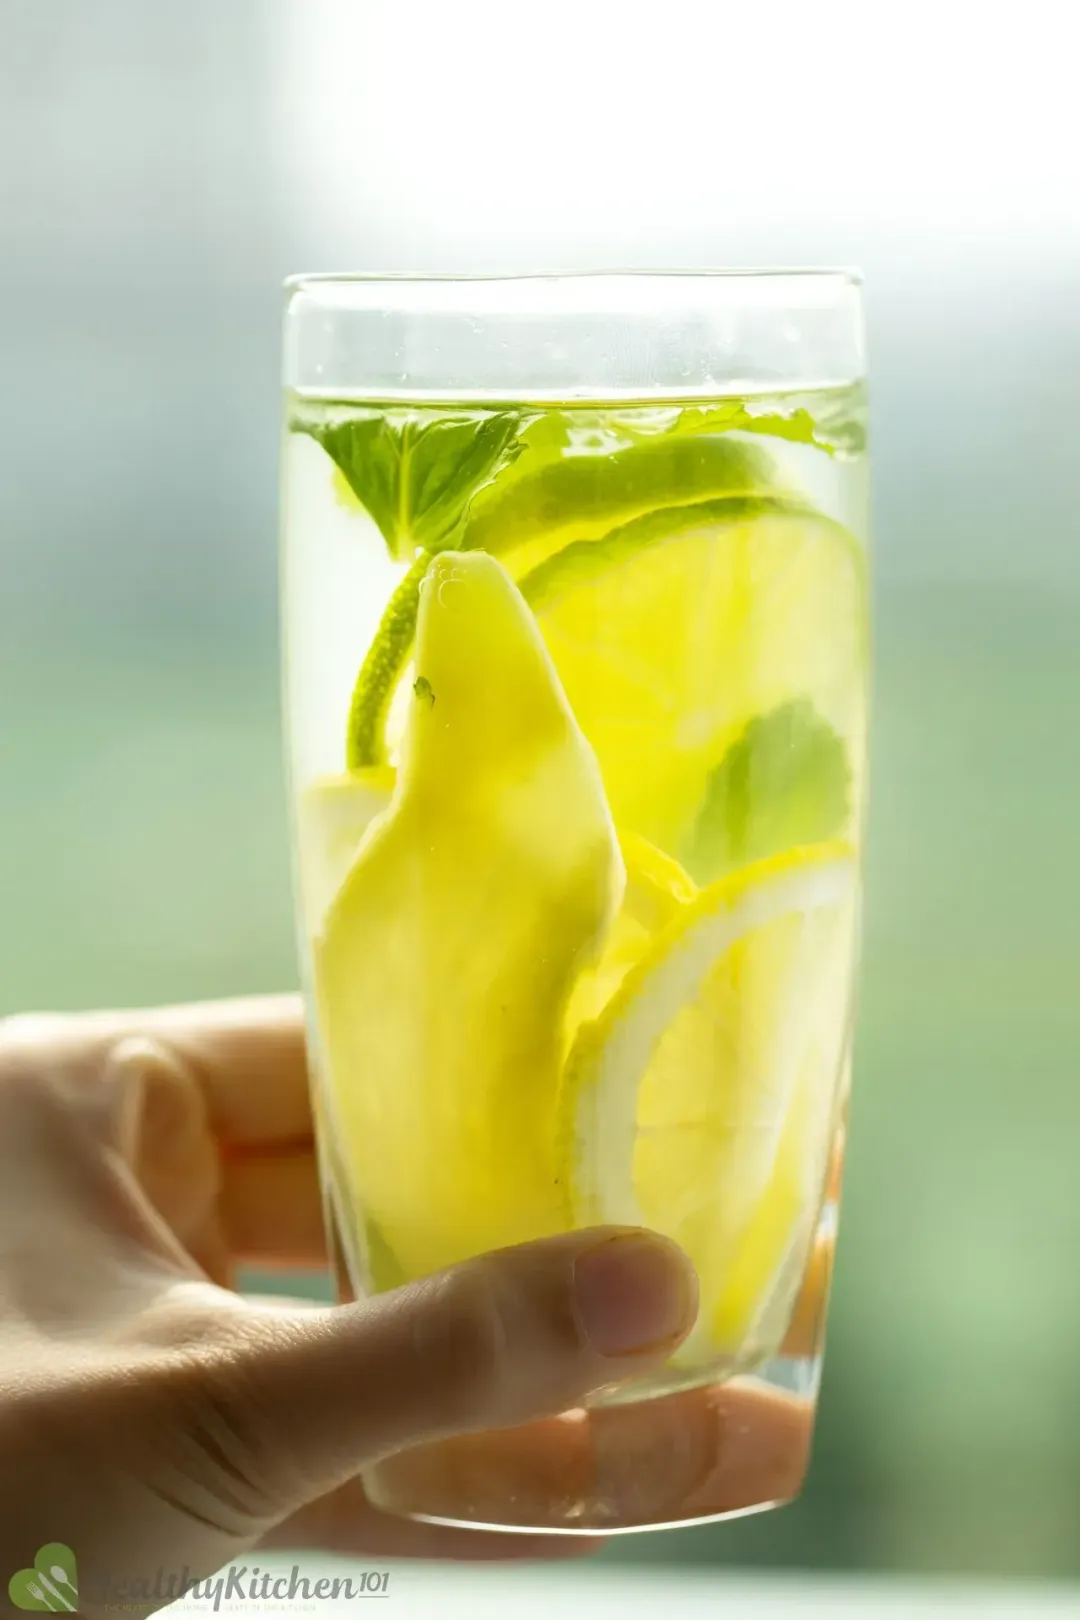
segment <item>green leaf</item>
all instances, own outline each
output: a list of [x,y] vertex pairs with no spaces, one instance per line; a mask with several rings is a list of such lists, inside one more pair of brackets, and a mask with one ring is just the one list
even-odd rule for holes
[[332,420],[309,420],[298,424],[319,442],[337,466],[352,491],[376,523],[394,559],[411,560],[418,548],[432,552],[452,546],[475,494],[521,451],[518,435],[527,417],[520,411],[453,413],[363,408]]
[[832,455],[834,447],[819,435],[816,420],[806,408],[800,407],[787,414],[774,411],[755,411],[739,401],[729,401],[717,407],[684,408],[677,432],[709,433],[735,431],[753,433],[810,445]]
[[865,385],[859,384],[847,389],[833,391],[815,404],[816,435],[818,442],[846,456],[854,456],[865,452],[867,442],[866,427],[867,398]]
[[843,832],[850,813],[851,784],[849,763],[842,739],[807,699],[792,700],[749,722],[710,777],[686,863],[698,882],[713,881],[731,869],[796,846],[836,837]]
[[780,409],[767,407],[763,401],[733,399],[712,403],[609,409],[596,418],[590,442],[588,418],[580,411],[563,415],[558,423],[549,422],[547,432],[552,441],[560,429],[566,445],[610,451],[663,437],[744,432],[806,444],[830,454],[864,448],[861,437],[855,442],[857,422],[847,390],[835,405],[819,407],[816,415],[803,405]]

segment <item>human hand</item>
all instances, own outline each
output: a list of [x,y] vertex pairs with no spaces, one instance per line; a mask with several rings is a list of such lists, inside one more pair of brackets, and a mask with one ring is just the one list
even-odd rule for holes
[[[641,1407],[554,1419],[598,1387],[661,1363],[692,1322],[696,1289],[686,1261],[667,1243],[641,1234],[577,1233],[489,1256],[368,1303],[325,1309],[246,1301],[228,1288],[238,1262],[313,1265],[325,1262],[298,1005],[291,998],[146,1012],[12,1020],[0,1030],[0,1448],[5,1458],[0,1545],[8,1570],[30,1561],[42,1541],[64,1541],[76,1550],[85,1589],[94,1591],[96,1570],[150,1579],[160,1567],[205,1575],[257,1545],[312,1546],[370,1556],[534,1556],[580,1545],[569,1538],[512,1538],[401,1521],[371,1506],[356,1475],[375,1459],[401,1453],[401,1467],[426,1470],[454,1517],[453,1503],[514,1484],[524,1505],[580,1468],[585,1437],[613,1493],[667,1492],[672,1501],[692,1490],[730,1505],[792,1494],[804,1468],[811,1418],[805,1403],[733,1388],[659,1401],[644,1428]],[[648,1449],[650,1469],[626,1466]]]

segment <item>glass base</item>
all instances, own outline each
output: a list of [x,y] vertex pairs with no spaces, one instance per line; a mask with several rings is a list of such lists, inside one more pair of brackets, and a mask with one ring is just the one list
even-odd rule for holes
[[427,1522],[507,1532],[601,1535],[675,1527],[742,1516],[781,1506],[799,1494],[808,1464],[814,1419],[817,1358],[794,1358],[798,1365],[767,1364],[758,1375],[697,1385],[675,1391],[602,1404],[517,1428],[451,1438],[389,1457],[364,1473],[365,1488],[372,1503],[387,1512]]
[[608,1526],[602,1530],[577,1526],[521,1526],[502,1523],[483,1523],[473,1520],[455,1519],[420,1513],[397,1514],[413,1521],[454,1529],[503,1533],[510,1536],[524,1534],[560,1536],[575,1535],[586,1538],[601,1536],[644,1534],[648,1532],[686,1528],[748,1517],[789,1505],[792,1499],[787,1498],[716,1513],[708,1513],[695,1518],[676,1518],[669,1521]]
[[[790,1326],[783,1353],[761,1361],[751,1369],[669,1365],[642,1379],[597,1391],[586,1407],[519,1427],[452,1437],[390,1456],[363,1473],[369,1501],[385,1512],[426,1523],[508,1533],[600,1536],[679,1527],[741,1517],[783,1506],[798,1496],[808,1467],[822,1360],[824,1316],[837,1205],[831,1198],[821,1212],[816,1239],[826,1264],[816,1279],[812,1270]],[[363,1297],[360,1266],[334,1198],[332,1178],[324,1177],[326,1227],[338,1298],[344,1302]]]

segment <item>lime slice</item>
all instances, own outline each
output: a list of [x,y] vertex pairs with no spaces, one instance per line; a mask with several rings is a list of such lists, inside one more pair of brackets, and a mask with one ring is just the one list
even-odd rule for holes
[[369,825],[389,806],[396,775],[388,766],[353,773],[316,779],[299,795],[297,805],[297,834],[301,889],[309,933],[319,934],[330,906],[345,877]]
[[768,496],[733,496],[638,518],[601,541],[569,545],[526,576],[520,586],[536,615],[572,707],[598,756],[615,822],[677,855],[696,879],[714,875],[694,859],[710,777],[751,721],[798,701],[840,740],[851,777],[844,825],[822,829],[833,837],[853,826],[860,795],[866,652],[864,561],[858,544],[846,529],[811,510]]
[[623,869],[595,758],[574,720],[532,615],[502,565],[486,554],[442,554],[434,561],[421,595],[417,634],[418,669],[391,807],[362,840],[313,952],[315,988],[333,1124],[359,1216],[373,1221],[401,1274],[412,1278],[480,1251],[562,1229],[568,1217],[555,1163],[555,1108],[566,1005],[578,973],[597,954],[622,897]]
[[[535,463],[536,447],[530,446],[512,466],[474,498],[460,545],[502,557],[516,579],[571,541],[584,544],[602,537],[618,525],[662,505],[728,494],[781,490],[774,461],[759,448],[720,434],[658,439],[607,454],[562,455]],[[382,763],[388,756],[386,733],[391,699],[410,654],[418,607],[420,583],[430,565],[430,552],[421,552],[395,590],[357,679],[349,715],[347,757],[351,769]]]
[[431,563],[430,555],[423,551],[398,582],[383,613],[382,619],[361,667],[352,695],[347,727],[346,756],[350,770],[356,771],[378,766],[386,760],[385,734],[389,706],[412,647],[420,599],[420,589]]
[[680,1356],[746,1367],[778,1347],[795,1297],[820,1204],[834,1121],[834,1103],[846,1037],[856,897],[856,863],[849,845],[833,843],[792,851],[751,866],[700,892],[649,945],[597,1020],[582,1027],[568,1059],[560,1096],[561,1151],[575,1223],[644,1225],[663,1231],[684,1246],[696,1264],[702,1290],[698,1324]]
[[779,481],[774,460],[760,448],[725,435],[661,436],[605,455],[595,453],[564,455],[533,467],[528,448],[502,477],[480,492],[472,504],[463,542],[466,549],[483,549],[506,558],[512,554],[516,577],[571,541],[586,542],[600,538],[632,518],[665,506],[709,499],[724,494],[779,493]]

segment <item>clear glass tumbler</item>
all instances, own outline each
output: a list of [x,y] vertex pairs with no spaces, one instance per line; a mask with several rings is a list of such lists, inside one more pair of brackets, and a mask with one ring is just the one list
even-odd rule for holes
[[808,1462],[836,1213],[848,1081],[866,771],[868,637],[864,364],[860,289],[849,273],[779,271],[490,278],[297,277],[287,285],[283,595],[286,705],[300,938],[327,1222],[343,1299],[389,1289],[480,1252],[577,1227],[642,1225],[664,1232],[689,1251],[701,1280],[698,1324],[661,1373],[607,1389],[588,1409],[479,1442],[462,1438],[391,1458],[369,1471],[368,1492],[384,1508],[426,1519],[513,1529],[612,1532],[749,1512],[796,1495]]

